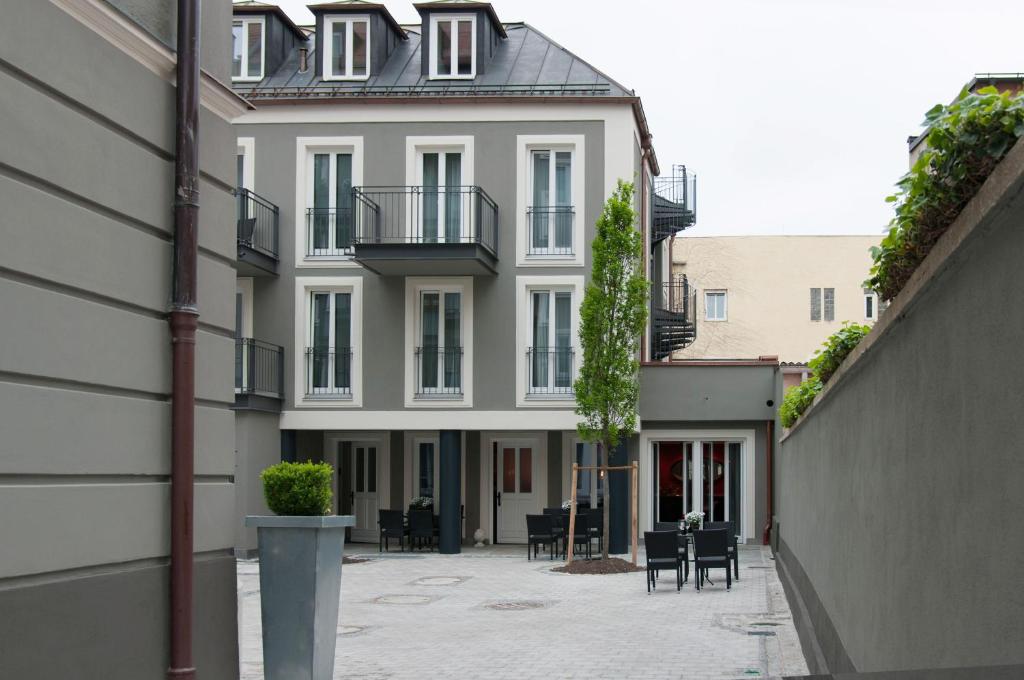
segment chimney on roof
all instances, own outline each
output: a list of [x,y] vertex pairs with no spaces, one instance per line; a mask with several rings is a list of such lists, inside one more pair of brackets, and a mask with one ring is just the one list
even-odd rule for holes
[[307,72],[308,68],[308,48],[303,46],[299,50],[299,72],[303,73]]

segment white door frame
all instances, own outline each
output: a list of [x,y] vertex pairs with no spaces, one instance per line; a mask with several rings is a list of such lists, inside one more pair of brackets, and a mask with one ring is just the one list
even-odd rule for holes
[[528,443],[540,457],[541,464],[540,473],[534,481],[535,485],[538,489],[538,497],[542,499],[542,508],[546,503],[548,491],[547,465],[548,453],[546,432],[523,432],[519,431],[491,432],[481,432],[481,477],[480,481],[481,523],[487,540],[493,545],[495,539],[494,530],[494,517],[493,500],[495,491],[493,479],[494,471],[493,451],[495,443],[514,442],[517,446],[524,442]]
[[390,488],[390,433],[386,432],[336,431],[325,431],[323,437],[323,461],[330,463],[334,469],[332,477],[332,490],[334,499],[333,513],[340,510],[341,500],[339,496],[338,468],[340,464],[338,457],[338,444],[346,441],[354,443],[372,444],[377,447],[377,480],[378,508],[386,509],[391,507]]
[[695,481],[692,500],[694,509],[702,507],[704,481],[701,463],[703,458],[701,441],[727,441],[740,442],[742,446],[740,487],[742,491],[740,502],[741,521],[737,527],[743,542],[756,542],[757,529],[755,525],[756,481],[755,458],[755,430],[703,430],[653,430],[641,432],[639,452],[639,500],[640,510],[639,514],[640,532],[653,530],[654,469],[653,456],[653,441],[694,441],[693,472]]

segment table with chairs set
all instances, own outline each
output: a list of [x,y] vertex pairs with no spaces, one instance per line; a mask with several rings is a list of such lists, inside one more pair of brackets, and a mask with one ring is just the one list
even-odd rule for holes
[[705,522],[702,529],[690,530],[672,522],[655,522],[655,531],[643,533],[647,562],[647,588],[649,592],[656,587],[657,577],[662,570],[675,572],[677,592],[689,578],[691,547],[693,552],[694,584],[698,591],[702,589],[705,580],[714,585],[708,574],[709,569],[724,568],[727,590],[731,589],[733,577],[739,581],[738,552],[738,541],[734,521],[720,522]]
[[586,559],[592,559],[595,541],[599,553],[604,552],[603,508],[578,508],[576,515],[572,535],[570,540],[570,510],[558,508],[544,508],[542,515],[526,514],[527,534],[527,554],[528,560],[538,557],[539,549],[545,549],[549,554],[549,560],[553,560],[556,554],[565,559],[569,540],[573,543],[574,555],[584,555]]

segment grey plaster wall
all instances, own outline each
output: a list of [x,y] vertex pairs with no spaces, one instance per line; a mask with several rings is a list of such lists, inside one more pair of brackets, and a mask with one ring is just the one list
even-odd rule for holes
[[729,420],[760,421],[770,420],[776,418],[776,374],[779,368],[774,364],[752,365],[703,365],[666,363],[641,367],[640,416],[643,421],[706,421]]
[[[305,230],[304,218],[297,223],[295,204],[296,137],[362,136],[364,157],[363,184],[370,186],[400,186],[406,183],[406,136],[433,135],[472,135],[474,139],[474,180],[498,203],[500,219],[498,275],[474,278],[474,410],[511,410],[515,408],[515,336],[508,324],[514,314],[516,275],[588,275],[590,260],[588,244],[593,237],[593,225],[604,203],[604,124],[596,121],[560,122],[385,123],[267,124],[236,126],[236,136],[255,138],[255,191],[277,204],[281,210],[281,276],[255,282],[254,336],[285,347],[286,409],[295,407],[294,363],[295,276],[363,276],[363,408],[367,410],[404,410],[404,365],[404,331],[405,283],[403,277],[382,277],[358,268],[295,268],[295,229]],[[585,206],[577,206],[577,217],[587,225],[583,244],[586,254],[586,267],[515,267],[516,196],[516,136],[524,134],[584,134],[586,147]]]
[[[0,250],[0,504],[0,626],[0,677],[161,677],[167,665],[166,557],[169,549],[170,332],[165,318],[170,292],[173,191],[174,87],[51,3],[22,2],[6,5],[0,28]],[[233,297],[235,220],[232,194],[234,139],[229,123],[204,110],[200,119],[201,163],[199,292],[200,327],[197,339],[196,469],[194,535],[197,558],[197,658],[203,678],[237,677],[234,570],[231,554],[234,539]],[[228,3],[205,3],[203,45],[213,45],[231,32]],[[121,3],[153,33],[166,32],[173,3]],[[226,76],[228,47],[213,46],[203,52],[205,70]],[[47,35],[47,49],[38,49],[40,35]]]
[[256,529],[244,526],[244,518],[248,515],[272,515],[265,502],[260,475],[265,468],[281,462],[279,415],[254,411],[235,411],[235,485],[236,490],[235,507],[235,552],[246,557],[252,555],[257,548]]
[[1024,406],[1024,376],[1018,358],[1024,333],[1024,280],[1019,274],[1024,255],[1024,147],[1014,150],[1002,169],[1015,175],[993,201],[989,192],[966,210],[960,225],[978,222],[961,243],[944,239],[937,248],[954,248],[946,266],[924,284],[906,307],[899,296],[864,345],[868,348],[831,383],[828,391],[782,443],[777,460],[781,558],[816,634],[821,655],[832,671],[869,671],[1024,663],[1024,601],[1018,581],[1024,538],[1019,519],[1024,511],[1024,467],[1020,455],[1021,413]]

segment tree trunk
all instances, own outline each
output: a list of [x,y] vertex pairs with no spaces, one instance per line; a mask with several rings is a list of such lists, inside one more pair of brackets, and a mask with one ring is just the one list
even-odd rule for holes
[[608,559],[609,555],[610,533],[610,492],[611,488],[610,479],[610,471],[607,470],[610,460],[610,447],[607,440],[602,443],[602,449],[601,472],[604,476],[603,536],[602,559]]

